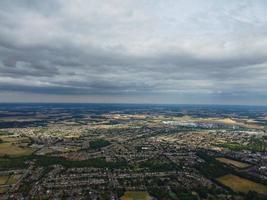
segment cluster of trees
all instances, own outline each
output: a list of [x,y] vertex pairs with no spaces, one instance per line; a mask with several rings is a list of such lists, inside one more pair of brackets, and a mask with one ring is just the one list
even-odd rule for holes
[[184,189],[178,188],[172,188],[172,190],[169,190],[165,188],[161,187],[152,187],[148,189],[149,193],[150,194],[158,199],[167,200],[175,200],[179,199],[188,200],[198,200],[198,199],[197,195],[192,194],[192,191]]
[[211,179],[215,179],[216,178],[227,174],[232,172],[232,170],[231,169],[226,167],[223,165],[218,161],[212,157],[208,156],[205,152],[199,151],[198,150],[197,155],[207,162],[203,163],[197,167],[200,172],[205,176]]
[[267,143],[265,139],[264,138],[260,139],[262,138],[251,137],[248,144],[232,143],[226,143],[218,145],[218,146],[230,149],[231,150],[236,151],[249,150],[255,152],[263,152],[267,150]]
[[11,169],[24,168],[28,165],[25,163],[28,159],[28,157],[27,156],[23,157],[11,157],[6,155],[0,158],[0,170],[3,169]]
[[170,163],[170,162],[166,160],[161,160],[151,159],[140,163],[139,166],[139,168],[146,168],[150,170],[151,171],[167,171],[176,170],[177,168],[177,167],[174,163]]
[[68,168],[81,167],[87,167],[106,168],[113,169],[118,168],[122,168],[127,167],[127,163],[123,161],[113,162],[108,162],[104,160],[106,159],[100,158],[94,158],[86,160],[79,161],[67,160],[63,158],[58,157],[44,156],[35,156],[34,159],[36,160],[36,164],[42,166],[46,167],[52,165],[54,165],[58,164]]
[[106,146],[110,145],[110,142],[106,140],[102,139],[95,139],[97,140],[90,141],[89,144],[91,149],[99,149]]
[[120,169],[129,167],[126,161],[107,162],[105,159],[101,158],[96,158],[80,161],[67,160],[63,158],[50,156],[41,156],[29,155],[31,156],[14,157],[4,156],[0,158],[0,169],[10,169],[25,168],[28,166],[27,161],[34,161],[37,165],[41,166],[46,167],[53,165],[61,165],[68,168],[77,167],[90,167],[103,168],[116,169]]

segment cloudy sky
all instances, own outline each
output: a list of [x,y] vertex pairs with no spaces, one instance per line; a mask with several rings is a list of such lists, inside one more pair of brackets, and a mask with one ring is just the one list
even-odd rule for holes
[[91,102],[132,103],[202,103],[225,104],[267,104],[267,0],[83,0],[0,0],[0,102]]

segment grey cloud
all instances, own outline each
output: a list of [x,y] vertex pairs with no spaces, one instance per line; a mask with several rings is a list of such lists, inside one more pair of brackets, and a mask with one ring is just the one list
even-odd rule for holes
[[[185,95],[184,99],[197,96],[205,101],[203,96],[223,96],[230,99],[231,93],[241,97],[240,91],[244,94],[255,94],[255,99],[260,98],[260,94],[267,95],[266,87],[267,67],[267,22],[263,11],[267,11],[267,7],[261,6],[262,1],[253,1],[217,3],[213,1],[207,1],[201,6],[196,6],[194,1],[183,1],[175,3],[171,1],[159,1],[155,3],[148,1],[124,1],[116,0],[100,2],[96,1],[81,1],[75,4],[71,1],[0,1],[0,94],[4,92],[26,92],[32,95],[41,94],[52,95],[56,94],[64,96],[117,95],[136,95],[135,100],[148,95],[169,97],[171,102],[174,95]],[[188,13],[181,13],[182,9],[187,9]]]

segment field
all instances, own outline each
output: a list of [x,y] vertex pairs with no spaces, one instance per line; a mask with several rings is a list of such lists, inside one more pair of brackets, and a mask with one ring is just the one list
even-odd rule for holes
[[149,200],[151,199],[148,193],[146,192],[136,192],[129,191],[125,192],[123,197],[121,197],[121,200]]
[[0,176],[0,185],[6,185],[4,184],[9,185],[10,185],[14,184],[18,181],[21,176],[20,174],[15,174],[11,175],[10,176],[8,175]]
[[0,194],[7,192],[8,189],[5,187],[0,187]]
[[0,185],[2,185],[6,184],[7,180],[8,180],[9,176],[0,176]]
[[256,139],[252,139],[249,143],[250,144],[240,144],[236,142],[228,143],[226,143],[218,144],[219,147],[227,148],[234,151],[238,151],[247,150],[254,151],[258,151],[263,152],[261,151],[266,151],[267,145],[267,143],[263,140]]
[[8,190],[9,185],[11,185],[17,183],[17,182],[21,176],[22,175],[18,175],[12,174],[14,175],[4,175],[0,176],[0,194],[7,192]]
[[267,194],[267,186],[262,184],[251,181],[247,179],[241,178],[241,177],[230,174],[228,174],[217,179],[220,183],[226,186],[231,188],[233,191],[238,192],[246,193],[250,191],[254,191],[261,194]]
[[9,156],[23,156],[32,154],[33,150],[33,149],[28,148],[24,148],[16,146],[10,143],[1,143],[0,146],[0,156],[8,155]]
[[249,164],[237,161],[230,159],[220,157],[215,159],[225,164],[234,166],[235,167],[242,169],[252,166]]
[[9,177],[8,175],[3,175],[5,176],[0,176],[0,194],[5,193],[7,191],[7,187],[3,185],[7,184]]
[[30,142],[29,138],[25,137],[20,137],[15,135],[9,136],[11,135],[3,135],[5,136],[1,136],[0,139],[2,142],[15,143],[26,143]]
[[7,184],[11,185],[17,183],[17,182],[20,178],[22,176],[18,174],[14,175],[16,174],[12,175],[11,175],[8,180]]

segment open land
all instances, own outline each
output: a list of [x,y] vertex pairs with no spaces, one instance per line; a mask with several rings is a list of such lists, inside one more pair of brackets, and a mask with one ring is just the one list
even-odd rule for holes
[[139,192],[137,191],[133,192],[128,191],[124,193],[123,197],[121,197],[121,200],[149,200],[152,198],[150,198],[148,193],[146,192]]
[[30,155],[33,151],[33,149],[25,147],[19,147],[14,145],[10,143],[1,143],[0,146],[0,155],[2,156],[6,155],[11,156],[23,156]]
[[267,194],[267,186],[262,184],[253,182],[253,181],[230,174],[228,175],[226,175],[217,179],[219,182],[229,187],[235,191],[238,192],[242,192],[247,193],[250,191],[254,191],[263,194]]
[[250,167],[252,165],[245,163],[234,160],[220,157],[215,159],[221,162],[226,164],[231,165],[233,166],[241,169]]

